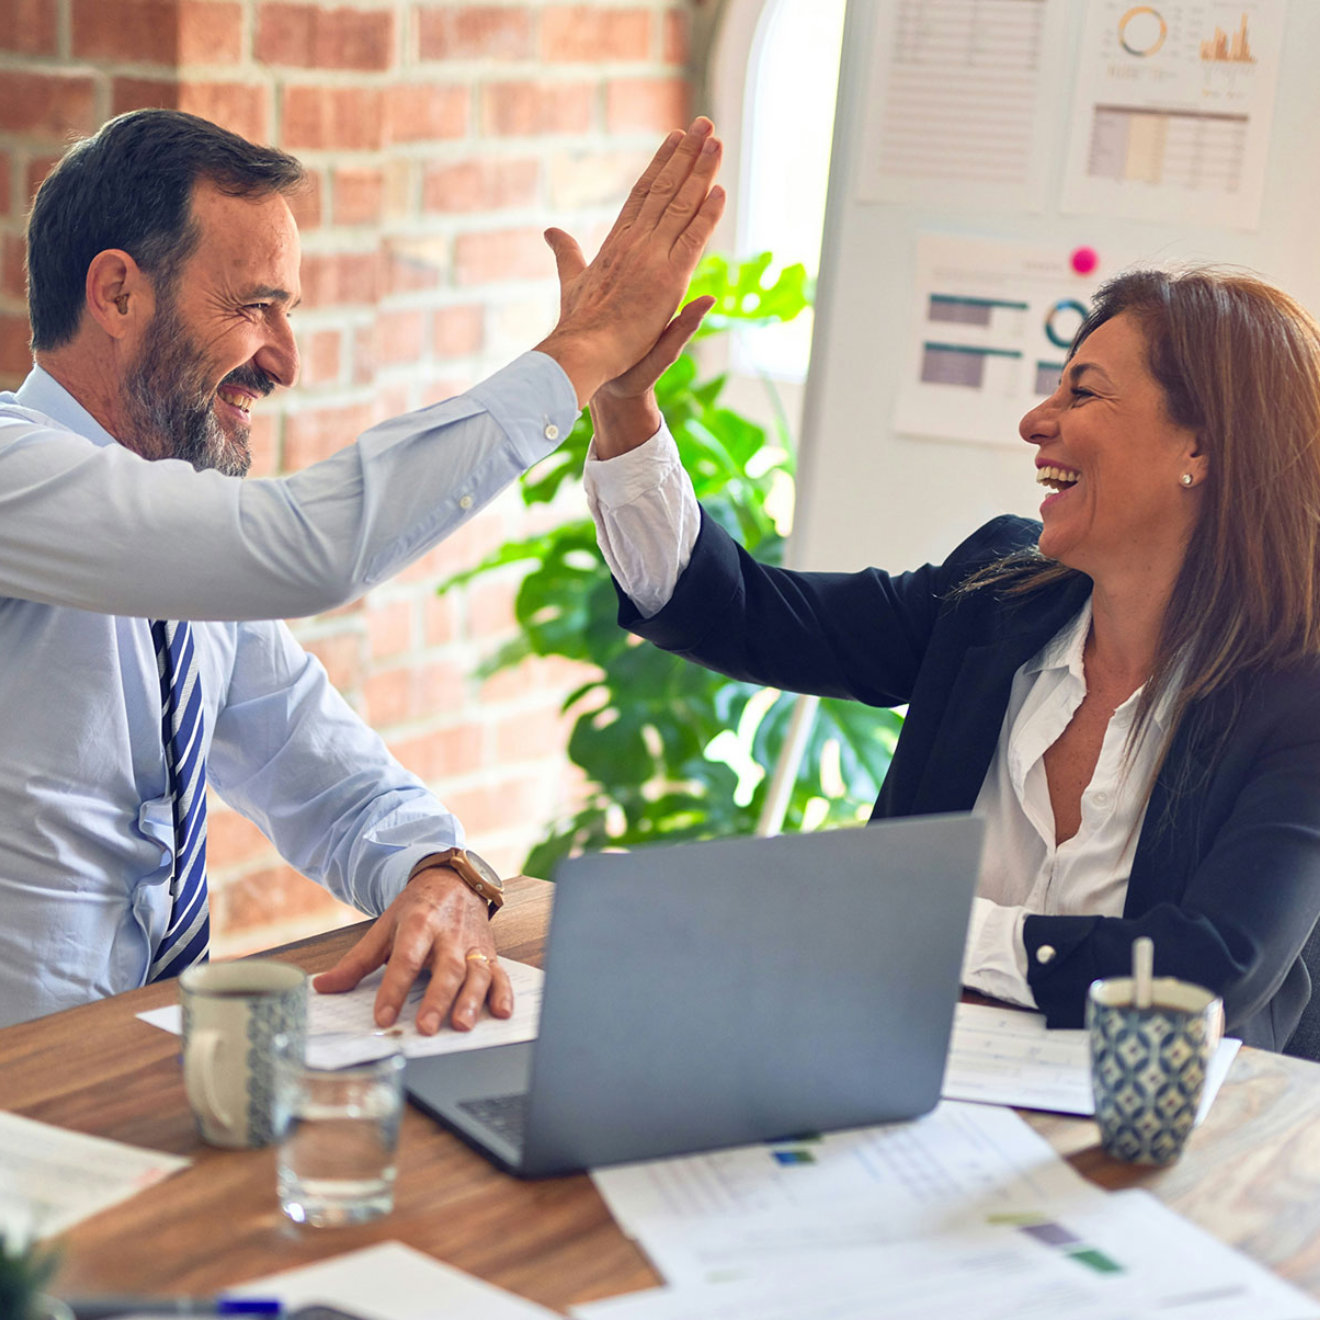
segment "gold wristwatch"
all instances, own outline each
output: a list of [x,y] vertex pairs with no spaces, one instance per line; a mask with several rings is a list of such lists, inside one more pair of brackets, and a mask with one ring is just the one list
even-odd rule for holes
[[446,866],[453,870],[472,891],[487,902],[489,916],[493,917],[504,903],[504,893],[503,882],[497,872],[479,854],[457,847],[452,847],[424,859],[423,867]]

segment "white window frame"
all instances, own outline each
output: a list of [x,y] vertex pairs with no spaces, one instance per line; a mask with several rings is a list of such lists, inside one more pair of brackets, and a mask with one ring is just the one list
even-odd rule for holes
[[[822,0],[725,0],[707,71],[707,91],[713,115],[725,142],[724,176],[730,181],[731,203],[713,245],[718,249],[741,256],[765,246],[748,239],[749,221],[747,206],[756,194],[751,184],[753,152],[747,148],[755,131],[753,94],[766,43],[774,31],[774,11],[781,5],[792,3],[819,5]],[[732,336],[724,345],[722,366],[732,372],[731,388],[738,397],[730,401],[761,418],[762,409],[756,406],[757,396],[764,396],[763,378],[774,381],[787,412],[795,423],[800,416],[802,387],[806,368],[806,344],[799,364],[785,365],[783,352],[758,353],[754,333]],[[792,262],[812,256],[808,253],[775,251],[776,259]],[[824,208],[824,174],[820,184],[822,220]]]

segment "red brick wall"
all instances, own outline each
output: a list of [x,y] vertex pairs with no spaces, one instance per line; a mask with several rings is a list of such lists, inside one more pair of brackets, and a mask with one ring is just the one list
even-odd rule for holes
[[[313,172],[314,186],[296,208],[304,238],[304,306],[298,314],[304,378],[254,428],[254,475],[292,470],[335,450],[372,421],[458,392],[535,342],[553,322],[553,263],[539,235],[548,223],[563,225],[590,247],[662,132],[682,123],[692,108],[686,73],[693,0],[604,0],[576,5],[537,0],[335,0],[0,0],[0,386],[13,385],[28,369],[22,271],[24,215],[35,187],[67,141],[126,109],[154,105],[182,108],[298,154]],[[478,583],[461,596],[436,597],[435,583],[529,525],[512,492],[418,565],[362,601],[297,627],[354,705],[463,819],[473,845],[505,869],[516,866],[547,820],[571,802],[576,781],[561,752],[567,731],[556,709],[578,676],[557,663],[536,663],[481,684],[472,677],[476,664],[510,634],[514,577]],[[218,948],[244,950],[325,927],[351,916],[289,869],[248,823],[217,805],[211,817],[213,899]]]

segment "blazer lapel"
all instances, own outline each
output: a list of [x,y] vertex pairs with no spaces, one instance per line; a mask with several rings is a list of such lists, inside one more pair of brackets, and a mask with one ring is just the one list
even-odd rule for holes
[[1022,610],[1013,612],[992,644],[967,647],[954,682],[949,691],[940,724],[931,744],[912,808],[914,814],[969,810],[973,807],[994,754],[1018,668],[1038,652],[1081,607],[1091,586],[1088,581],[1084,586],[1072,585],[1043,602],[1027,600]]
[[1039,643],[1023,652],[1000,645],[969,648],[965,654],[922,774],[912,807],[917,814],[969,810],[973,807],[996,747],[1016,669],[1039,648]]
[[1212,799],[1218,737],[1211,731],[1229,726],[1234,718],[1233,695],[1221,693],[1193,705],[1183,719],[1153,786],[1130,872],[1123,915],[1138,917],[1160,903],[1179,901],[1201,854],[1197,843],[1198,821],[1204,818],[1205,804]]

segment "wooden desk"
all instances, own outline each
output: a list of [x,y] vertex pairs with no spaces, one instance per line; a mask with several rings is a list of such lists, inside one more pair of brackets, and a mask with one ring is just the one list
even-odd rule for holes
[[[135,1019],[136,1012],[173,1002],[177,990],[166,983],[0,1031],[0,1106],[59,1126],[188,1156],[194,1165],[125,1203],[86,1221],[68,1234],[57,1291],[204,1293],[378,1241],[396,1239],[551,1308],[655,1285],[660,1280],[619,1231],[585,1175],[531,1183],[507,1177],[410,1107],[403,1125],[395,1212],[371,1225],[335,1230],[301,1229],[284,1219],[275,1200],[273,1151],[220,1152],[198,1142],[182,1086],[177,1039]],[[1107,1160],[1091,1122],[1030,1113],[1027,1119],[1087,1176],[1107,1187],[1145,1186],[1177,1211],[1320,1297],[1320,1066],[1244,1048],[1206,1123],[1179,1163],[1166,1171],[1145,1171]],[[525,878],[510,882],[508,902],[495,927],[502,955],[539,965],[553,886]],[[287,947],[275,955],[313,971],[325,970],[356,937],[352,928]]]

